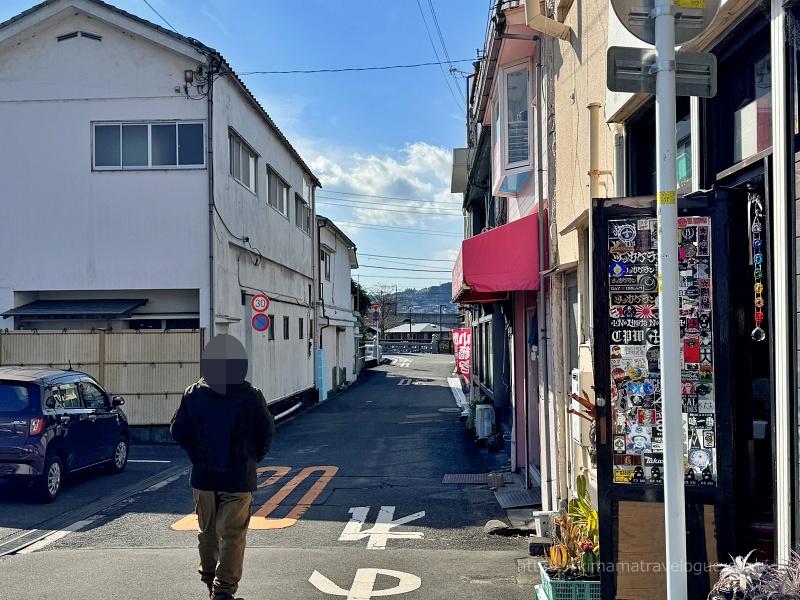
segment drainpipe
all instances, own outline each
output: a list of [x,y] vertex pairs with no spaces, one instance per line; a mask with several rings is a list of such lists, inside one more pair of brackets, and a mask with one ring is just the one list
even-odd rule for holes
[[[320,277],[318,285],[319,302],[322,310],[322,314],[321,318],[325,318],[327,322],[325,326],[320,325],[319,332],[319,347],[321,350],[323,346],[322,333],[323,329],[330,327],[330,318],[325,313],[325,305],[323,284]],[[320,230],[327,226],[325,221],[317,222],[317,261],[319,258],[321,247],[321,241]],[[320,273],[321,275],[321,268]]]
[[[565,398],[566,389],[564,383],[570,374],[563,369],[562,376],[555,381],[560,388],[556,390],[557,445],[558,449],[557,459],[558,471],[558,498],[566,498],[572,479],[571,475],[575,468],[567,432],[567,406]],[[564,278],[562,274],[551,278],[552,292],[552,308],[551,315],[554,333],[554,339],[559,341],[554,347],[556,364],[563,365],[567,364],[565,349],[566,331],[565,323],[564,298]],[[571,468],[568,472],[568,462]]]
[[[626,158],[626,149],[625,145],[626,131],[626,126],[622,124],[616,123],[612,125],[613,131],[614,148],[613,165],[614,193],[616,197],[622,197],[626,196],[625,166]],[[592,205],[590,198],[590,207]],[[590,232],[591,230],[591,222],[590,224]]]
[[545,492],[546,504],[543,508],[552,510],[552,469],[550,439],[550,412],[548,370],[547,323],[547,312],[545,298],[545,278],[544,273],[546,269],[545,254],[547,250],[545,243],[545,219],[543,181],[544,174],[543,165],[543,152],[542,148],[544,101],[543,103],[542,43],[541,36],[533,36],[537,44],[537,102],[538,106],[537,147],[537,175],[539,218],[539,270],[540,270],[537,311],[540,330],[539,341],[540,348],[541,386],[543,391],[544,437],[545,449],[544,456],[547,466],[547,476],[545,480]]
[[207,142],[209,217],[209,309],[210,315],[209,340],[215,336],[215,213],[214,182],[213,139],[213,77],[219,68],[219,63],[213,55],[209,57],[209,66],[206,72],[207,98],[207,117],[208,127]]
[[[594,271],[593,267],[594,245],[594,231],[592,215],[593,199],[600,197],[600,175],[606,173],[600,170],[600,160],[599,156],[600,146],[600,111],[603,105],[597,101],[587,105],[590,112],[589,151],[589,216],[588,239],[589,247],[588,252],[589,256],[588,273],[588,291],[590,295],[594,289]],[[586,317],[588,322],[589,342],[593,344],[593,302],[587,302],[587,308]]]

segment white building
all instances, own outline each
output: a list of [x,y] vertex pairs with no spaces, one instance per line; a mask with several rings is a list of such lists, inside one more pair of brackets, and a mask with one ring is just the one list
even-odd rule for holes
[[[316,216],[319,244],[319,272],[318,339],[319,345],[317,371],[317,385],[323,398],[327,392],[354,381],[358,373],[358,359],[359,313],[354,309],[351,291],[351,270],[358,268],[355,244],[328,218]],[[321,384],[324,373],[325,385]]]
[[[216,333],[228,332],[246,343],[251,365],[249,377],[272,403],[313,390],[314,229],[314,190],[320,183],[224,58],[214,49],[96,0],[49,0],[0,25],[0,128],[4,140],[0,165],[4,231],[0,239],[0,312],[3,326],[16,329],[163,328],[200,328],[206,342]],[[271,327],[263,333],[252,329],[250,298],[259,292],[269,296]],[[92,300],[123,300],[98,307]]]

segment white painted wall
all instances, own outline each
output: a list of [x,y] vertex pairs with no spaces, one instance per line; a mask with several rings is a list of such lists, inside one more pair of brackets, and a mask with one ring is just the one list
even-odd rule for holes
[[[330,252],[331,269],[331,277],[330,281],[325,278],[324,263],[320,260],[320,279],[322,290],[321,298],[325,308],[320,307],[319,316],[321,347],[326,353],[328,390],[333,389],[333,368],[346,368],[346,381],[350,383],[356,379],[355,362],[357,347],[355,337],[358,329],[357,318],[353,311],[351,295],[351,267],[348,243],[332,228],[319,226],[320,245],[323,250]],[[318,220],[316,224],[321,225],[322,221]],[[336,328],[344,328],[343,332]]]
[[[85,0],[62,0],[0,30],[0,128],[4,142],[0,150],[4,234],[0,238],[0,312],[39,298],[70,298],[76,293],[104,297],[152,297],[176,310],[200,314],[200,324],[211,338],[209,235],[209,170],[92,171],[92,121],[207,120],[208,101],[186,99],[182,90],[184,71],[205,63],[205,57],[190,45]],[[233,323],[227,331],[250,344],[251,380],[273,400],[313,387],[313,359],[309,347],[312,313],[313,239],[296,226],[294,196],[305,193],[304,181],[312,178],[233,80],[221,76],[214,85],[213,145],[214,195],[217,212],[214,242],[215,321]],[[255,195],[229,176],[228,132],[231,127],[259,154]],[[274,300],[269,310],[278,324],[274,342],[250,328],[250,304],[242,304],[242,293],[264,292]],[[266,167],[269,163],[291,186],[288,219],[267,205]],[[83,30],[103,37],[101,42],[80,37],[58,42],[57,35]],[[283,340],[283,316],[290,317],[290,337]],[[305,319],[303,339],[299,336],[299,318]],[[249,244],[235,239],[249,237]]]

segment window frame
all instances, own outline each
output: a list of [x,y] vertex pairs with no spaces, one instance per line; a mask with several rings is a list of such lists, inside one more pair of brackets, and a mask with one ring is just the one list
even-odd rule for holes
[[321,261],[323,264],[323,270],[326,281],[331,281],[331,253],[323,249],[321,252],[322,254]]
[[[534,168],[533,144],[534,138],[534,121],[539,121],[538,105],[532,77],[532,63],[530,59],[525,59],[499,67],[495,81],[491,105],[492,189],[492,194],[496,196],[505,196],[516,197],[528,175]],[[527,112],[527,125],[525,129],[527,136],[527,158],[510,163],[509,134],[510,121],[508,107],[508,76],[521,71],[527,72],[527,84],[525,105]],[[503,189],[508,180],[513,182],[513,188]],[[531,105],[535,103],[538,107],[535,111]]]
[[[292,188],[284,178],[273,168],[268,164],[266,165],[267,187],[267,204],[288,220],[290,220],[289,211],[289,197]],[[283,210],[279,207],[282,203]]]
[[[172,170],[206,169],[207,142],[206,137],[206,122],[201,120],[167,120],[161,121],[155,120],[149,121],[144,120],[140,121],[91,121],[92,171],[131,171]],[[124,126],[147,126],[147,165],[123,165],[124,140],[123,131]],[[153,126],[163,126],[166,125],[175,125],[175,165],[153,164]],[[202,163],[180,164],[180,150],[181,144],[180,125],[200,125],[202,129]],[[97,137],[97,127],[118,127],[119,133],[119,165],[97,165],[97,159],[98,144]]]
[[304,321],[305,321],[304,317],[300,317],[298,318],[299,328],[299,335],[298,339],[303,340],[305,339],[304,333]]
[[[257,195],[257,182],[258,162],[259,154],[237,133],[232,128],[229,132],[229,176],[249,191]],[[242,170],[242,158],[246,152],[248,161],[249,168],[248,177],[248,182],[244,182],[244,174]],[[239,153],[234,152],[238,146]]]
[[311,209],[307,202],[303,199],[301,195],[296,193],[295,196],[295,218],[297,227],[307,235],[311,235]]
[[267,330],[267,337],[268,341],[275,341],[275,314],[268,314],[270,325]]
[[284,316],[283,319],[283,339],[285,340],[289,340],[290,338],[290,320],[289,316]]

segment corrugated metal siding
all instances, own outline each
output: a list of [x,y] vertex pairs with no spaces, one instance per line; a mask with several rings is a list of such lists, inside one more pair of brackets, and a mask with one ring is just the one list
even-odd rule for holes
[[203,333],[183,331],[127,331],[110,333],[98,332],[46,332],[12,331],[0,333],[0,365],[50,366],[56,368],[71,368],[86,372],[98,379],[110,394],[124,396],[126,401],[124,409],[132,425],[164,425],[169,423],[179,403],[184,389],[199,378]]

